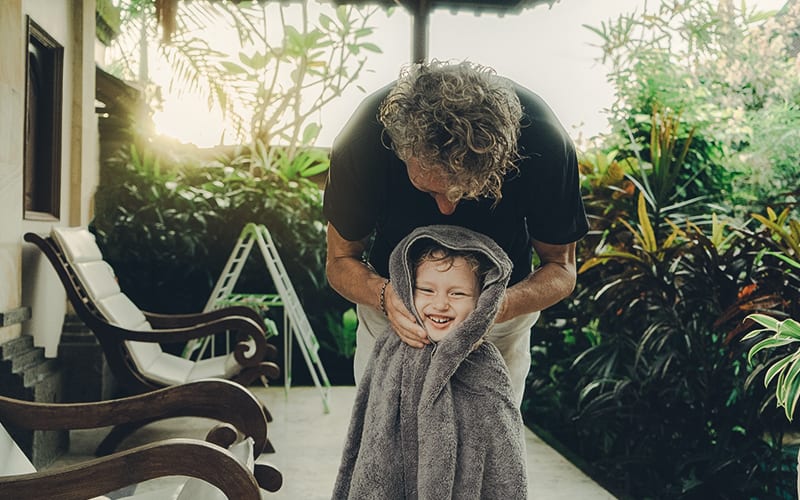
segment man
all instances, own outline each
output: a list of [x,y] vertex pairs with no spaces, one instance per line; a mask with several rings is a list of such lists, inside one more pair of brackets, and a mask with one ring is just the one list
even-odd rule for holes
[[[326,269],[329,283],[340,294],[357,305],[359,323],[354,367],[357,384],[371,353],[374,340],[390,324],[405,343],[418,348],[429,342],[425,332],[398,298],[388,279],[388,258],[395,245],[416,227],[434,224],[460,225],[491,237],[506,251],[513,263],[512,276],[492,333],[486,338],[500,349],[509,369],[517,400],[521,402],[530,365],[530,330],[540,312],[570,294],[576,282],[575,243],[589,230],[580,194],[576,154],[573,143],[551,110],[537,95],[481,66],[467,62],[452,64],[436,61],[407,68],[396,82],[365,98],[334,142],[323,210],[328,220]],[[541,263],[534,273],[531,263],[534,250]]]

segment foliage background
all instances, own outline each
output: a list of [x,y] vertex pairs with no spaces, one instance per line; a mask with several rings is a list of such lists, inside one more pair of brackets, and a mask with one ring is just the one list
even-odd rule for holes
[[[324,278],[325,240],[320,185],[328,165],[328,151],[313,147],[320,129],[318,111],[356,81],[366,65],[367,54],[381,51],[370,39],[373,31],[368,22],[378,7],[355,8],[330,5],[311,14],[307,3],[180,1],[174,26],[159,24],[153,0],[123,1],[122,35],[115,42],[116,61],[107,68],[119,78],[134,81],[145,104],[143,113],[129,105],[124,115],[101,119],[101,133],[105,142],[124,145],[102,157],[101,179],[96,196],[96,217],[91,226],[108,261],[115,267],[122,287],[140,307],[159,312],[184,312],[202,310],[242,228],[250,221],[268,226],[323,349],[323,362],[334,374],[333,383],[352,383],[352,370],[349,359],[353,353],[354,331],[348,310],[351,306],[329,288]],[[154,51],[167,60],[175,71],[170,85],[206,95],[209,109],[222,110],[241,146],[205,150],[155,139],[150,115],[160,104],[161,89],[152,83],[148,70]],[[275,291],[258,251],[252,253],[235,291],[243,293],[271,293]],[[209,30],[229,33],[238,49],[226,52],[210,44]],[[308,382],[304,367],[293,376],[295,383]],[[275,340],[282,349],[283,338]]]
[[618,91],[609,115],[610,132],[585,146],[580,160],[585,200],[592,230],[579,244],[580,276],[574,296],[544,312],[534,331],[533,359],[525,410],[526,421],[549,437],[611,491],[623,498],[795,498],[797,477],[795,467],[797,448],[784,438],[795,431],[775,407],[774,390],[758,383],[769,360],[759,359],[748,365],[742,336],[754,326],[743,321],[748,312],[758,311],[781,317],[800,315],[800,277],[786,259],[797,259],[799,248],[797,135],[800,94],[796,40],[800,3],[788,2],[784,12],[763,14],[748,10],[745,3],[706,1],[657,3],[650,11],[621,16],[594,27],[604,60],[611,62],[610,80]]
[[[730,0],[655,1],[650,11],[624,15],[595,27],[602,59],[612,62],[609,78],[617,90],[617,100],[609,111],[609,133],[581,145],[582,188],[592,230],[579,244],[580,277],[575,294],[543,313],[533,335],[533,362],[524,407],[525,421],[620,498],[794,498],[796,449],[785,437],[797,431],[775,407],[774,391],[758,383],[775,352],[746,361],[746,351],[754,341],[739,341],[754,325],[743,320],[752,311],[783,317],[800,317],[800,278],[789,262],[800,254],[800,218],[798,214],[800,67],[797,55],[800,2],[789,1],[784,12],[761,14]],[[323,283],[324,238],[319,189],[303,175],[324,171],[326,158],[313,151],[314,126],[302,125],[291,150],[268,142],[279,134],[252,134],[241,148],[213,155],[175,155],[176,148],[160,149],[147,139],[133,138],[134,147],[108,164],[97,198],[97,218],[93,226],[124,287],[146,308],[192,310],[201,308],[244,222],[264,222],[273,233],[318,335],[333,357],[345,360],[337,374],[350,377],[353,321],[347,305]],[[253,51],[227,67],[255,82],[262,62]],[[268,284],[256,278],[245,286],[257,291]]]

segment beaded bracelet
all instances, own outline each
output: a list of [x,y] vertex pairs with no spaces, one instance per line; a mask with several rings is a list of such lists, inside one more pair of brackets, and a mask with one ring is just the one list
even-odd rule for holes
[[384,315],[388,317],[387,312],[385,306],[385,294],[386,288],[390,281],[391,280],[387,279],[382,284],[379,296],[379,300],[380,308]]

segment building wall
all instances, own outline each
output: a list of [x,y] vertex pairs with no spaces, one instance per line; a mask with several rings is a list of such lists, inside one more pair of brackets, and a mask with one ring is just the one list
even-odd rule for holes
[[[21,0],[6,0],[0,12],[0,284],[0,310],[7,311],[20,306],[21,290],[20,240],[23,198],[23,120],[24,87],[25,83],[24,32]],[[20,335],[20,325],[0,328],[0,343]]]
[[[45,347],[47,356],[54,356],[66,309],[66,298],[60,282],[47,261],[40,256],[37,249],[22,240],[26,232],[49,233],[53,226],[87,225],[91,218],[91,202],[98,177],[96,117],[94,111],[95,74],[94,57],[95,29],[95,0],[3,0],[3,7],[0,11],[0,142],[0,311],[26,305],[31,308],[32,318],[22,325],[0,328],[0,344],[21,334],[33,335],[36,344]],[[56,221],[23,220],[23,143],[25,88],[25,60],[26,15],[28,15],[64,48],[61,172],[61,194],[60,219]]]

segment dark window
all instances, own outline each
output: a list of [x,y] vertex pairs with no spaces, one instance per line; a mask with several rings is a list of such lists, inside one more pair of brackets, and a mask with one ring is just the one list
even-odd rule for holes
[[27,21],[27,56],[24,161],[24,218],[29,219],[58,219],[60,215],[61,139],[63,64],[63,48],[28,16]]

